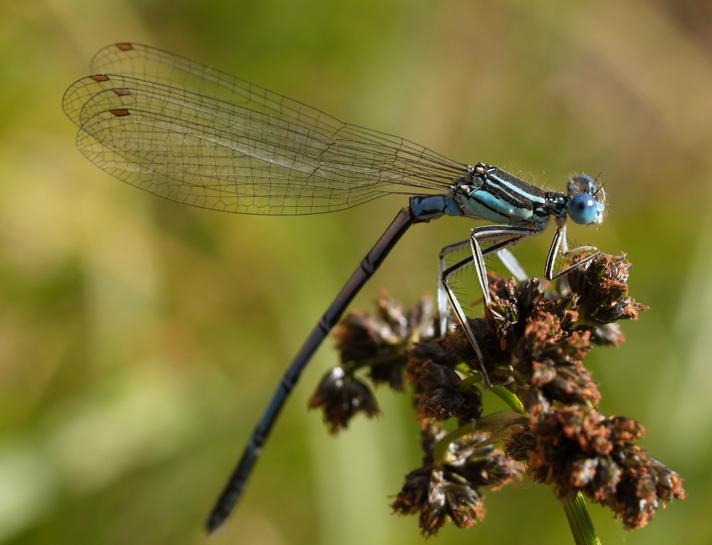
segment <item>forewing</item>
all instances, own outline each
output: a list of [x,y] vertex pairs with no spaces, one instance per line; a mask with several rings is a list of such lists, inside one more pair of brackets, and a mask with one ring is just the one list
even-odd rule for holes
[[232,212],[262,214],[300,214],[326,212],[348,208],[391,193],[424,193],[444,191],[465,167],[401,138],[344,123],[327,114],[220,71],[152,48],[133,44],[117,44],[100,50],[91,67],[102,73],[76,81],[65,93],[64,110],[80,128],[77,139],[80,150],[98,166],[120,179],[164,197],[191,205]]

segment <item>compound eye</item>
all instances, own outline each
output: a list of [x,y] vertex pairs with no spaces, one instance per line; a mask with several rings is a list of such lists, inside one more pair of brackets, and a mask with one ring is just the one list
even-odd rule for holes
[[570,199],[568,206],[569,215],[574,222],[581,224],[587,224],[596,223],[598,219],[598,207],[594,196],[589,193],[581,193]]

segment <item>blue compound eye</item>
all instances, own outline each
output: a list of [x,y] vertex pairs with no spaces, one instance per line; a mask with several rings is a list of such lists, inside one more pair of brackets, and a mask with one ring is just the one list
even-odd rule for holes
[[569,215],[573,221],[579,224],[586,224],[597,223],[599,214],[598,215],[599,208],[598,204],[594,196],[589,193],[584,192],[577,195],[570,199],[568,205],[568,211]]

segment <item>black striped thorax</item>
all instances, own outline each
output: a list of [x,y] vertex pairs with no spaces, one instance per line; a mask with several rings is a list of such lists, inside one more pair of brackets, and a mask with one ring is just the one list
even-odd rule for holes
[[465,216],[480,218],[494,222],[516,226],[526,226],[541,230],[545,228],[551,215],[558,216],[565,212],[566,197],[562,194],[545,191],[518,178],[496,167],[480,163],[471,167],[467,175],[459,180],[453,187],[452,195]]

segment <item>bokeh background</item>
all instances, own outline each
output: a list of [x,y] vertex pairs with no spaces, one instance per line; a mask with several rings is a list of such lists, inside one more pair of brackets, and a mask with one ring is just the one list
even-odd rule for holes
[[[607,220],[599,229],[572,228],[572,239],[631,256],[633,295],[652,307],[639,321],[623,324],[629,342],[615,350],[596,349],[588,360],[602,386],[604,412],[637,417],[649,430],[644,446],[685,477],[690,499],[665,509],[648,528],[627,534],[605,509],[591,507],[603,543],[712,543],[712,405],[710,244],[712,197],[712,12],[711,3],[693,0],[569,1],[284,0],[196,2],[192,0],[5,0],[0,11],[0,544],[203,544],[202,521],[280,375],[321,312],[404,200],[386,199],[334,215],[288,218],[252,217],[213,213],[168,203],[113,180],[84,159],[74,147],[74,128],[60,111],[60,95],[75,78],[85,75],[92,52],[109,42],[130,40],[148,43],[216,65],[354,122],[409,138],[464,162],[489,161],[550,189],[561,189],[571,172],[601,173],[610,200]],[[306,401],[320,375],[337,359],[328,341],[304,376],[278,424],[236,515],[211,543],[362,545],[421,543],[415,518],[392,517],[387,506],[406,472],[419,464],[416,424],[407,397],[378,391],[384,414],[374,422],[359,418],[347,432],[330,438],[316,413],[306,411]],[[526,482],[489,495],[487,520],[472,530],[444,529],[432,543],[571,543],[565,516],[548,488]],[[382,286],[409,305],[435,286],[437,249],[466,235],[471,225],[453,218],[412,229],[352,306],[367,309]],[[527,270],[540,272],[550,237],[545,235],[516,249]]]

